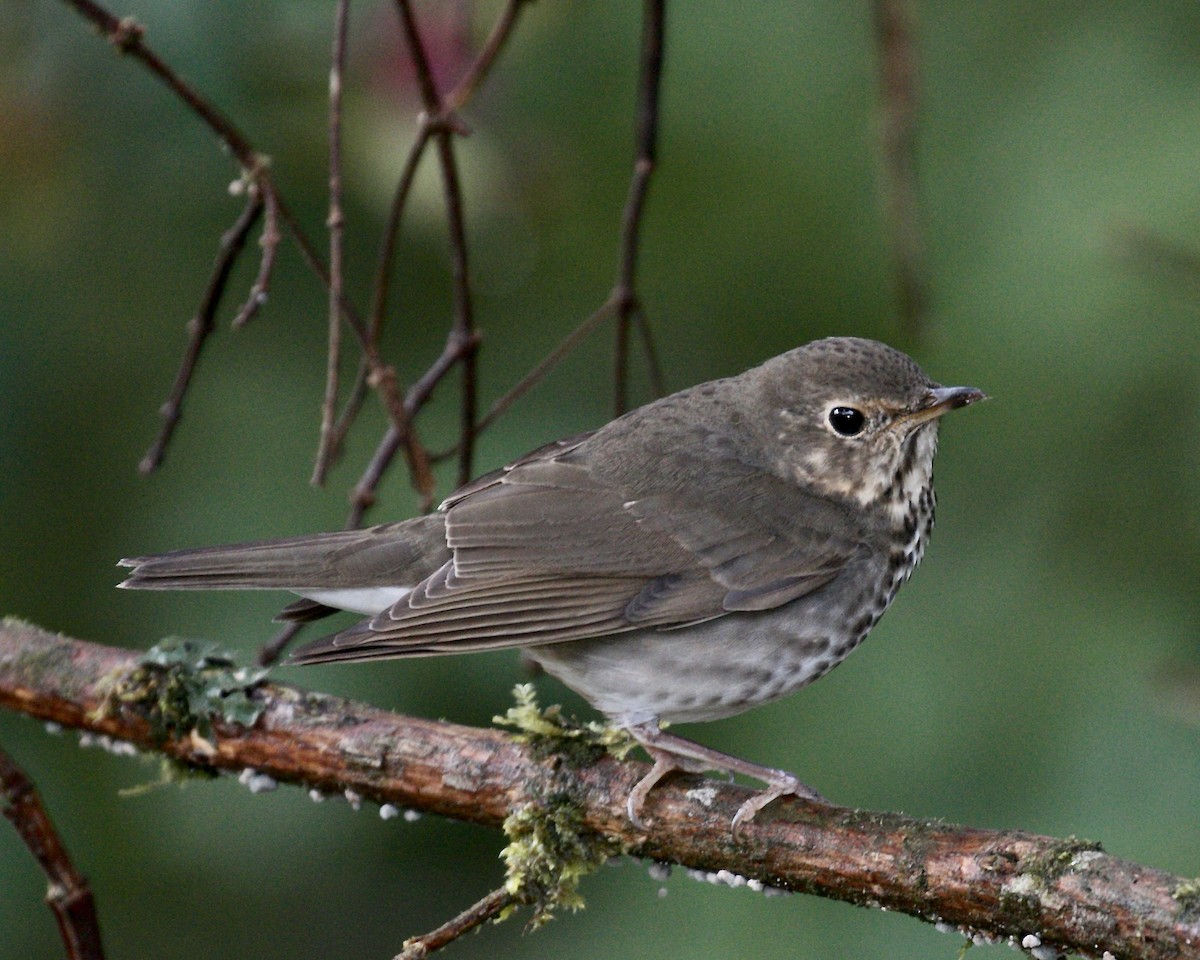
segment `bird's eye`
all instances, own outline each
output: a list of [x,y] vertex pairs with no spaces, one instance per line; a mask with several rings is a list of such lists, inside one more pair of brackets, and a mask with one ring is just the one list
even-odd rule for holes
[[855,408],[844,406],[836,406],[830,410],[828,417],[829,422],[835,433],[843,437],[854,437],[861,433],[865,425],[865,416],[861,411]]

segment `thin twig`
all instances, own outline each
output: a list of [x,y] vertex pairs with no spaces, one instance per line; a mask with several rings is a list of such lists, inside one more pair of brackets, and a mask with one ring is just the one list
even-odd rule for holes
[[[234,329],[240,329],[251,321],[265,302],[268,296],[277,253],[282,237],[279,227],[278,197],[273,189],[263,194],[263,204],[265,212],[263,230],[259,240],[261,254],[258,272],[247,297],[231,324]],[[261,193],[259,185],[251,183],[247,189],[257,193]]]
[[[351,511],[346,523],[347,528],[359,527],[366,511],[374,504],[377,488],[396,453],[405,441],[403,433],[392,424],[378,445],[374,455],[358,481],[351,496]],[[410,416],[422,407],[449,370],[460,360],[464,346],[451,337],[438,358],[409,389],[404,400],[405,409],[411,412]],[[422,510],[426,512],[433,507],[431,498],[422,503]],[[428,470],[430,458],[424,461]]]
[[615,312],[617,303],[610,298],[581,323],[562,340],[518,382],[492,404],[485,414],[481,417],[477,426],[477,433],[481,432],[506,412],[513,403],[535,386],[557,365]]
[[[438,124],[426,108],[397,182],[384,231],[375,273],[369,331],[372,341],[378,342],[387,307],[401,222],[420,161]],[[508,0],[480,53],[453,91],[443,99],[440,111],[446,123],[458,124],[455,115],[475,94],[486,78],[511,34],[521,8],[529,0]],[[349,524],[357,525],[374,499],[376,488],[402,441],[405,445],[411,472],[418,461],[425,472],[429,469],[428,454],[420,448],[414,432],[389,428],[353,494]],[[443,363],[447,356],[457,359],[462,349],[453,342],[448,342],[444,352],[407,397],[406,407],[413,416],[430,394],[434,384],[451,369]],[[356,384],[335,431],[335,446],[341,443],[361,404],[360,390]],[[432,486],[418,482],[417,487],[424,496],[427,510],[431,502]]]
[[222,235],[216,260],[196,312],[187,324],[188,340],[184,355],[167,399],[160,408],[163,424],[157,437],[139,464],[139,472],[149,474],[161,465],[167,448],[182,415],[182,406],[205,342],[215,328],[215,316],[226,289],[231,272],[250,232],[263,210],[263,203],[256,191],[252,191],[242,212],[233,226]]
[[68,960],[103,960],[103,950],[94,899],[87,881],[75,868],[45,809],[33,784],[24,772],[8,754],[0,749],[0,798],[3,802],[3,813],[12,823],[48,879],[47,902],[56,918]]
[[261,645],[256,655],[256,661],[260,666],[267,667],[275,665],[292,641],[306,624],[302,622],[285,623],[272,638]]
[[917,95],[917,61],[911,0],[874,0],[873,7],[880,68],[882,193],[895,267],[899,317],[902,326],[912,334],[919,333],[927,299],[922,232],[920,222],[916,161]]
[[478,338],[475,332],[469,271],[463,198],[453,139],[462,129],[450,112],[446,110],[436,85],[409,0],[396,0],[396,5],[418,81],[425,112],[423,123],[432,124],[442,178],[452,265],[453,321],[446,348],[457,355],[462,368],[462,375],[458,482],[463,485],[471,479],[476,428],[477,386],[476,362]]
[[[615,303],[616,331],[616,347],[614,353],[614,406],[616,414],[624,413],[628,402],[628,333],[631,320],[642,312],[636,289],[636,275],[641,225],[648,188],[656,165],[659,111],[659,94],[664,56],[665,0],[644,0],[636,113],[634,168],[621,223],[617,276],[610,299]],[[644,326],[643,339],[649,340],[649,328]],[[661,380],[661,373],[655,372],[656,379]]]
[[531,0],[508,0],[483,46],[479,54],[455,87],[443,100],[443,107],[447,112],[454,113],[462,109],[473,97],[486,78],[499,54],[507,42],[521,10]]
[[[644,0],[635,138],[635,161],[628,194],[622,213],[618,247],[617,277],[607,299],[517,383],[498,399],[476,423],[474,433],[476,437],[507,411],[513,403],[535,386],[601,324],[613,316],[617,322],[615,360],[615,407],[619,414],[627,403],[627,360],[628,326],[633,320],[637,322],[649,365],[653,389],[659,394],[665,393],[665,383],[650,327],[641,309],[636,290],[636,277],[640,231],[650,181],[656,166],[660,88],[664,57],[665,0]],[[433,455],[435,462],[462,451],[458,445]]]
[[[285,210],[270,174],[268,158],[258,153],[240,129],[211,102],[180,77],[144,40],[145,29],[131,17],[118,18],[93,0],[63,0],[97,28],[117,50],[139,62],[158,78],[194,113],[213,131],[240,165],[252,195],[256,193],[267,210],[262,243],[263,253],[259,272],[248,299],[235,320],[235,326],[244,325],[257,310],[265,296],[279,241],[278,219]],[[294,221],[289,221],[292,232],[300,239],[304,236]]]
[[487,922],[496,918],[519,901],[503,887],[493,891],[446,923],[426,934],[411,938],[405,942],[403,950],[393,960],[422,960],[430,954],[446,946]]
[[[63,0],[96,26],[117,49],[141,63],[161,80],[215,133],[242,167],[244,177],[261,198],[266,214],[263,240],[263,261],[249,300],[236,322],[245,322],[263,300],[279,239],[279,226],[286,228],[295,241],[305,263],[327,289],[332,283],[329,267],[323,262],[315,247],[278,192],[271,175],[268,159],[257,153],[239,129],[210,102],[184,81],[145,43],[143,28],[131,19],[118,19],[92,0]],[[391,420],[403,434],[410,428],[394,372],[383,360],[369,338],[367,328],[344,293],[338,301],[342,316],[359,341],[370,369],[369,382],[376,389]],[[432,489],[432,480],[426,464],[415,465],[416,475]]]
[[334,432],[338,398],[341,351],[341,304],[344,298],[344,246],[345,216],[342,200],[342,95],[346,55],[350,0],[338,0],[335,9],[335,20],[329,84],[329,210],[327,221],[330,247],[329,263],[330,273],[326,385],[321,414],[319,444],[311,480],[314,485],[323,484],[334,450]]
[[1018,944],[1032,934],[1046,950],[1100,957],[1106,950],[1123,960],[1200,960],[1200,916],[1195,907],[1195,881],[1108,855],[1094,842],[1048,838],[1015,830],[993,830],[796,800],[779,800],[732,839],[729,826],[734,813],[753,792],[744,786],[682,775],[653,789],[648,800],[649,831],[635,830],[625,812],[630,789],[649,770],[647,764],[602,757],[584,764],[558,762],[504,733],[400,716],[352,702],[268,683],[250,691],[263,712],[250,728],[213,715],[210,736],[196,738],[183,731],[165,738],[155,696],[145,696],[140,707],[113,697],[114,683],[139,664],[139,652],[89,644],[9,620],[0,622],[0,707],[113,737],[208,770],[239,772],[250,766],[280,781],[336,793],[350,788],[369,801],[434,812],[496,828],[514,811],[553,792],[578,812],[578,827],[638,856],[713,872],[724,871],[767,885],[905,913],[931,923]]

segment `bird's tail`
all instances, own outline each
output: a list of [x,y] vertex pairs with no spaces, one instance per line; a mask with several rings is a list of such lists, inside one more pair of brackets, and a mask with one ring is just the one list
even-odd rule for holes
[[119,560],[119,565],[132,570],[127,579],[118,586],[128,589],[174,590],[183,589],[235,589],[332,590],[416,583],[450,559],[441,514],[362,529],[180,550],[167,553]]

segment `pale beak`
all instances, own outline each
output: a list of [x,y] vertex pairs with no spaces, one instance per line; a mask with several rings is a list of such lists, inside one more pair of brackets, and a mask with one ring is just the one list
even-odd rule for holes
[[987,399],[987,395],[976,387],[936,387],[930,390],[918,409],[900,418],[909,423],[921,423],[938,418],[950,411]]

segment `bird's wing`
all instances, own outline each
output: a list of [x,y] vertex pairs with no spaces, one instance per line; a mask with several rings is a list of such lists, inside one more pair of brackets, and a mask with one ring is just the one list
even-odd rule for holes
[[[863,547],[843,509],[738,459],[732,452],[710,445],[688,463],[688,453],[671,452],[668,463],[647,467],[648,482],[639,496],[593,469],[594,455],[577,456],[582,441],[550,445],[455,494],[445,503],[446,537],[454,558],[389,609],[343,633],[302,647],[293,659],[303,662],[423,655],[557,642],[650,627],[672,628],[740,611],[766,610],[793,600],[830,581]],[[726,484],[674,484],[673,478],[702,476],[718,470]]]

